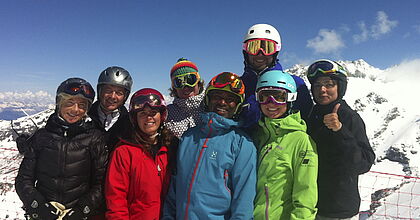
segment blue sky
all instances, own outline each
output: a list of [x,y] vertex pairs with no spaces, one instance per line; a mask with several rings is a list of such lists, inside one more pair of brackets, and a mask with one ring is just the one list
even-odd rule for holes
[[258,23],[269,23],[278,29],[282,38],[282,49],[279,56],[280,61],[286,69],[298,63],[307,64],[319,58],[349,60],[364,59],[373,66],[383,69],[396,65],[404,61],[420,58],[420,1],[413,0],[395,1],[387,0],[319,1],[284,0],[248,1],[244,0],[180,1],[144,1],[74,0],[70,1],[52,0],[5,0],[0,2],[0,67],[1,71],[0,92],[14,91],[18,92],[43,90],[53,94],[59,83],[67,78],[75,76],[85,78],[95,86],[99,73],[108,66],[117,65],[125,68],[132,74],[134,81],[133,90],[148,87],[156,88],[165,94],[170,86],[169,70],[179,57],[186,57],[198,65],[200,73],[206,82],[219,72],[230,71],[241,75],[243,70],[242,41],[244,34],[251,25]]

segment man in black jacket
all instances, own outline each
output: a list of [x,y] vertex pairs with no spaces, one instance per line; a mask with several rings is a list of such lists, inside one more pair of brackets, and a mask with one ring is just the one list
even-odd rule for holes
[[318,209],[317,220],[346,219],[358,219],[358,215],[360,203],[360,197],[358,189],[358,176],[369,171],[375,159],[375,155],[369,143],[366,133],[365,125],[361,117],[342,99],[346,91],[347,85],[347,71],[340,65],[334,61],[326,60],[318,60],[308,67],[308,78],[311,84],[311,91],[316,104],[311,113],[308,120],[308,132],[317,144],[319,161],[318,182]]
[[62,83],[57,89],[56,102],[56,110],[49,118],[45,127],[38,130],[27,142],[28,148],[24,153],[24,158],[21,164],[15,182],[16,191],[23,203],[26,213],[30,219],[36,219],[45,220],[62,218],[64,220],[80,220],[96,214],[103,200],[103,183],[108,159],[108,155],[102,132],[94,127],[91,122],[88,122],[86,113],[91,105],[95,95],[94,91],[90,84],[81,78],[70,78]]
[[106,68],[104,71],[102,71],[98,79],[97,89],[98,95],[98,100],[93,105],[88,114],[93,121],[96,127],[106,132],[107,138],[107,144],[110,151],[112,151],[123,131],[122,128],[127,127],[123,124],[130,124],[128,116],[128,111],[124,105],[130,93],[133,82],[129,72],[121,67],[114,66]]

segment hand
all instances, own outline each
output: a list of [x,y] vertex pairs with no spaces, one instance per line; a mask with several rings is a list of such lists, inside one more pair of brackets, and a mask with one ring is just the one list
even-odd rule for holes
[[327,128],[328,128],[335,132],[341,129],[342,125],[342,124],[339,120],[338,114],[337,113],[340,106],[340,104],[339,103],[334,106],[332,113],[325,115],[324,118],[323,122]]
[[29,134],[22,134],[18,136],[15,141],[18,149],[19,153],[23,154],[28,148],[29,147],[29,143],[28,138],[29,140],[30,136]]
[[83,213],[81,208],[77,206],[76,206],[66,213],[62,218],[62,220],[78,220],[87,219],[87,217],[85,213]]
[[50,203],[45,203],[36,208],[34,213],[31,214],[31,217],[35,219],[50,220],[54,220],[58,218],[61,214],[61,210],[59,209],[58,209]]

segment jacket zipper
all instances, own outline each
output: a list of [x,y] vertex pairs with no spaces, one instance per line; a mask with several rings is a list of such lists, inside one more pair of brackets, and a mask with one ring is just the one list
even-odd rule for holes
[[265,200],[266,205],[265,214],[266,220],[269,220],[269,189],[267,184],[264,185],[264,186],[266,201]]
[[208,135],[207,135],[206,139],[203,144],[201,150],[194,168],[193,174],[190,182],[189,189],[187,195],[187,201],[184,219],[187,220],[188,220],[188,211],[190,203],[191,198],[191,194],[192,188],[195,178],[197,170],[202,158],[203,152],[208,146],[206,145],[209,139],[212,132],[212,128],[211,126],[212,122],[211,118],[208,123],[209,131]]
[[62,193],[63,186],[62,188],[63,182],[63,175],[65,171],[65,159],[66,151],[68,143],[67,139],[67,130],[65,130],[63,135],[64,139],[62,146],[63,147],[59,149],[59,160],[60,160],[58,164],[63,164],[63,166],[61,166],[59,175],[60,175],[58,187],[59,187],[59,200],[57,201],[62,201],[63,199],[63,191]]
[[224,172],[224,179],[225,187],[230,194],[231,194],[231,191],[228,186],[228,182],[229,174],[227,168]]

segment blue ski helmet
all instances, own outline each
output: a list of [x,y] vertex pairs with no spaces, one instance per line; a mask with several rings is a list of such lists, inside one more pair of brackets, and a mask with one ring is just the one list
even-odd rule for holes
[[297,91],[296,84],[292,76],[288,73],[284,72],[280,70],[271,70],[262,74],[259,78],[256,87],[256,97],[258,97],[258,91],[264,88],[279,88],[284,89],[288,91],[287,98],[288,102],[292,102],[296,100],[297,96]]

